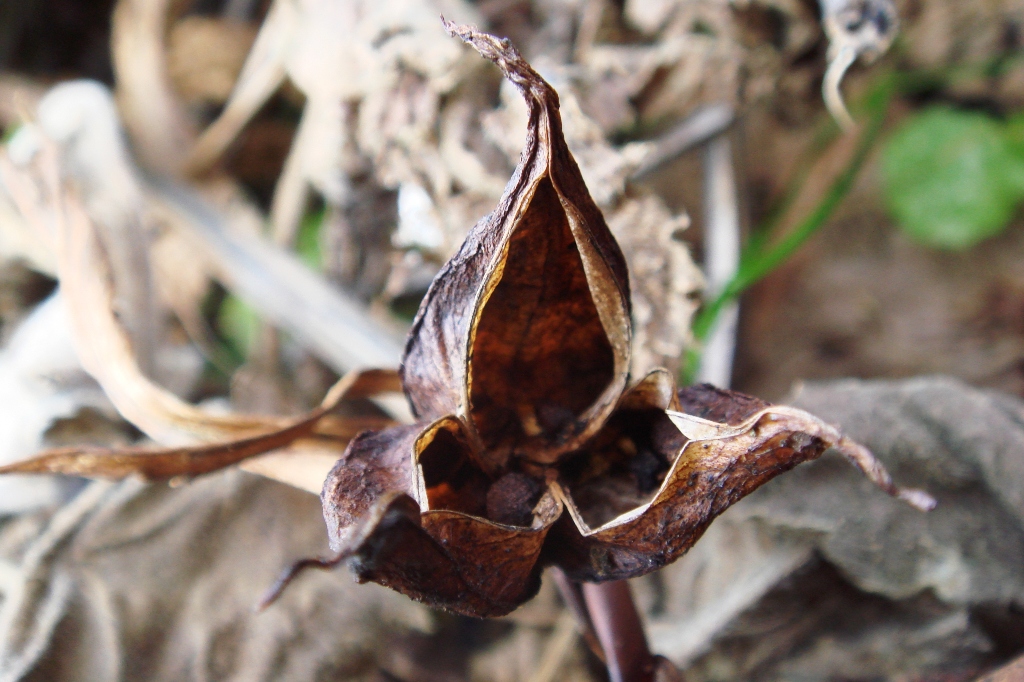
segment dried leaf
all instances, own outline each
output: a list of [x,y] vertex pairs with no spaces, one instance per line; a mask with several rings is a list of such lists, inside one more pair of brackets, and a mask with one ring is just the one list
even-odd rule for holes
[[289,427],[261,436],[208,446],[191,446],[175,448],[112,448],[80,447],[60,448],[41,453],[28,460],[0,467],[0,474],[13,473],[55,473],[96,478],[120,479],[135,475],[150,480],[164,480],[180,476],[193,476],[208,473],[229,466],[249,457],[289,444],[301,436],[309,435],[322,413],[318,411],[309,417]]
[[65,196],[64,219],[57,222],[58,272],[74,330],[77,351],[85,369],[97,379],[121,414],[154,440],[170,445],[195,443],[237,437],[248,437],[267,429],[268,422],[262,418],[213,415],[185,403],[169,392],[150,381],[138,367],[130,341],[114,312],[112,304],[113,296],[107,275],[109,266],[102,257],[94,225],[72,196]]
[[[255,436],[206,445],[197,445],[167,448],[141,447],[108,448],[92,447],[65,447],[42,452],[29,459],[0,467],[0,473],[55,473],[99,478],[120,479],[135,475],[150,480],[165,480],[181,476],[197,476],[227,467],[259,454],[287,446],[302,438],[311,438],[333,430],[330,439],[335,449],[340,449],[359,431],[372,424],[372,420],[360,420],[355,424],[347,424],[340,418],[334,418],[341,424],[328,422],[324,428],[325,417],[344,400],[376,395],[394,388],[394,373],[381,370],[351,372],[334,385],[319,408],[296,420],[277,420],[267,417],[264,429],[276,422],[285,424]],[[381,420],[377,420],[376,427],[382,426]]]
[[[436,40],[436,14],[443,9],[462,15],[474,13],[463,0],[391,0],[381,1],[276,0],[271,5],[225,109],[217,120],[203,133],[190,153],[189,168],[194,174],[206,171],[283,81],[285,75],[307,97],[302,118],[273,197],[271,219],[275,241],[290,244],[298,227],[309,189],[316,189],[330,206],[343,206],[353,201],[349,178],[353,166],[408,146],[420,153],[423,138],[432,136],[440,90],[451,88],[454,83],[449,73],[460,52],[453,45]],[[368,128],[361,150],[351,148],[361,128]],[[397,181],[385,182],[389,187],[415,179],[415,173],[405,173]]]
[[[152,255],[159,275],[173,264],[174,282],[179,285],[183,269],[198,287],[207,276],[215,277],[258,310],[262,318],[287,331],[342,374],[356,368],[397,366],[401,356],[401,344],[367,314],[363,307],[291,256],[255,236],[263,219],[229,182],[207,182],[204,196],[166,180],[149,185],[135,167],[128,150],[117,131],[119,124],[108,93],[98,84],[81,82],[59,85],[46,99],[54,98],[47,110],[54,115],[36,126],[24,126],[11,142],[10,153],[25,169],[10,173],[10,192],[31,231],[55,252],[56,217],[66,221],[60,177],[77,185],[87,214],[102,227],[109,217],[147,223],[150,216],[170,228],[178,243],[169,250],[165,239]],[[402,421],[409,412],[405,400],[389,400],[385,409]],[[41,160],[56,151],[44,138],[56,135],[64,142],[58,159]],[[216,431],[196,434],[193,443],[231,438]],[[184,240],[191,255],[188,267],[181,268],[179,256]],[[179,310],[197,290],[191,287],[176,299]],[[130,379],[136,370],[111,370],[111,374]],[[170,441],[156,436],[165,445],[184,444],[187,434]],[[201,320],[188,325],[202,340]],[[90,308],[79,299],[74,302],[76,311]],[[35,163],[27,165],[30,157],[42,147]],[[122,409],[132,409],[130,400]]]
[[204,131],[190,151],[187,166],[187,171],[197,174],[208,170],[235,138],[245,125],[281,84],[285,77],[284,55],[290,41],[294,39],[294,30],[298,20],[297,9],[293,3],[279,0],[272,3],[265,19],[239,75],[228,103],[218,119]]
[[176,8],[172,0],[119,0],[114,11],[111,24],[111,56],[118,86],[118,102],[126,127],[135,143],[134,149],[143,165],[149,170],[168,175],[176,175],[181,171],[188,150],[195,137],[195,132],[172,87],[166,64],[165,38],[169,16]]
[[198,102],[222,104],[228,99],[254,41],[256,32],[248,23],[235,20],[197,16],[186,16],[172,25],[167,38],[167,69],[171,82],[186,102],[193,104]]

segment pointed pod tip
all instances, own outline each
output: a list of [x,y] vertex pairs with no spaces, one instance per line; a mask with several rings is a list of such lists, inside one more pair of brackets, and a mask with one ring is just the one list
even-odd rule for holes
[[[0,475],[15,474],[38,474],[91,475],[82,472],[79,468],[59,460],[55,461],[51,457],[43,456],[38,456],[5,465],[0,467]],[[102,472],[91,477],[98,478],[105,478]]]
[[834,447],[856,467],[862,471],[875,485],[891,496],[902,501],[919,510],[927,512],[937,507],[937,502],[930,494],[918,489],[905,489],[895,485],[889,473],[882,464],[867,448],[844,435],[829,444]]
[[[481,31],[473,26],[453,23],[441,15],[442,24],[449,35],[458,38],[473,47],[485,57],[497,63],[505,70],[500,60],[526,63],[508,38],[501,38]],[[527,64],[525,68],[530,68]]]
[[508,38],[501,38],[479,30],[474,26],[457,24],[448,20],[441,14],[442,24],[449,35],[460,39],[478,51],[482,56],[496,64],[505,76],[525,94],[529,92],[543,101],[558,108],[558,97],[554,90],[532,67],[522,56]]

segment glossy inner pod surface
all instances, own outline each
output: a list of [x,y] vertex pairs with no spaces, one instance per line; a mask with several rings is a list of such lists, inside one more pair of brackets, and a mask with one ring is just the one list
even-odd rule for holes
[[555,444],[581,430],[577,420],[597,400],[613,379],[615,358],[591,293],[579,250],[560,200],[548,178],[538,182],[532,200],[513,232],[497,284],[487,298],[475,330],[470,358],[470,416],[485,447],[498,459]]

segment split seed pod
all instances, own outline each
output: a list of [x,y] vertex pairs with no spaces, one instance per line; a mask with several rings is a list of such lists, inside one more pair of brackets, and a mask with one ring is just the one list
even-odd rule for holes
[[402,368],[402,381],[419,423],[361,434],[351,442],[325,482],[321,500],[335,558],[297,563],[324,567],[345,560],[360,579],[384,584],[427,604],[474,616],[497,616],[511,611],[536,593],[543,565],[558,564],[571,579],[598,581],[638,576],[675,560],[691,546],[720,512],[774,476],[835,446],[885,490],[925,509],[934,503],[924,493],[899,491],[870,453],[807,413],[706,386],[677,390],[669,373],[659,369],[629,387],[628,371],[631,333],[628,278],[624,257],[588,191],[563,137],[556,93],[505,40],[445,22],[446,28],[493,61],[526,98],[529,118],[522,158],[495,211],[474,226],[460,250],[437,275],[412,326]]
[[[834,447],[884,490],[924,510],[935,504],[924,492],[898,490],[872,454],[808,413],[705,385],[678,390],[668,372],[659,369],[631,384],[628,373],[631,333],[628,278],[624,258],[587,189],[563,138],[556,93],[505,40],[446,23],[446,28],[496,63],[527,99],[529,119],[523,156],[497,208],[472,229],[464,245],[436,277],[413,324],[400,378],[419,423],[350,434],[356,422],[331,413],[343,400],[393,389],[394,372],[359,371],[339,380],[318,409],[296,420],[248,417],[216,418],[177,402],[142,376],[111,306],[112,293],[95,245],[95,227],[72,201],[61,209],[61,283],[90,302],[78,330],[87,348],[107,348],[106,360],[90,367],[117,405],[147,432],[188,429],[220,442],[161,448],[65,448],[2,467],[0,473],[50,472],[114,478],[135,474],[154,479],[202,474],[305,438],[331,450],[349,443],[324,483],[322,501],[334,557],[299,561],[279,583],[271,598],[302,568],[346,562],[361,580],[373,580],[431,605],[474,616],[497,616],[511,611],[536,593],[544,565],[557,565],[574,581],[625,579],[653,571],[683,555],[719,513],[773,477]],[[0,162],[8,185],[19,177]],[[149,409],[136,409],[141,395]]]

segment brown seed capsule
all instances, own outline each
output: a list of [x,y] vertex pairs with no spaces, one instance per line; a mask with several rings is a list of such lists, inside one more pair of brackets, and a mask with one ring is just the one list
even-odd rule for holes
[[[634,577],[657,569],[683,555],[721,511],[775,476],[835,446],[882,489],[924,509],[934,503],[923,492],[898,490],[871,453],[805,412],[707,386],[678,390],[667,371],[658,369],[629,386],[627,372],[631,334],[627,272],[623,257],[587,189],[563,138],[556,93],[505,40],[446,23],[446,28],[492,60],[523,94],[528,110],[527,136],[521,160],[496,209],[473,228],[461,248],[436,277],[413,324],[403,361],[402,384],[420,422],[362,433],[352,439],[324,483],[321,498],[334,558],[301,561],[275,589],[279,590],[299,569],[347,563],[360,580],[376,581],[433,606],[479,617],[506,614],[536,593],[543,565],[556,564],[573,580],[598,581]],[[6,469],[166,475],[204,471],[315,433],[344,395],[367,395],[392,383],[388,373],[365,372],[340,382],[318,411],[301,420],[216,446],[125,456],[63,453]]]
[[333,545],[361,578],[381,582],[424,602],[474,616],[505,614],[535,592],[542,564],[558,564],[572,579],[597,581],[638,576],[673,561],[691,546],[720,512],[770,478],[822,453],[827,446],[839,446],[878,483],[895,493],[881,466],[831,428],[807,414],[708,386],[677,391],[667,371],[655,371],[627,390],[630,331],[627,275],[624,261],[562,137],[557,95],[507,42],[466,27],[445,26],[494,62],[525,97],[529,115],[526,141],[521,160],[496,209],[473,228],[461,248],[435,278],[412,327],[402,368],[403,385],[421,424],[362,436],[354,441],[325,484],[322,501]]
[[530,117],[522,158],[496,209],[472,229],[461,249],[437,276],[420,309],[408,340],[402,380],[418,417],[429,419],[451,414],[463,419],[484,469],[499,472],[513,456],[550,464],[588,439],[603,425],[626,385],[631,331],[627,272],[622,253],[587,190],[579,170],[563,139],[557,94],[507,42],[472,29],[446,24],[446,28],[495,62],[524,95]]

